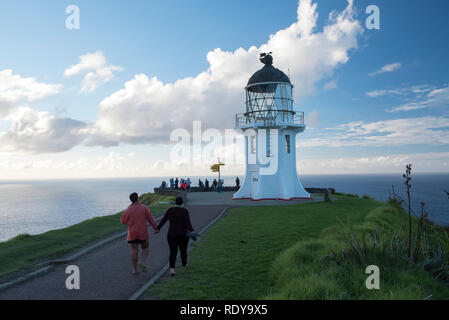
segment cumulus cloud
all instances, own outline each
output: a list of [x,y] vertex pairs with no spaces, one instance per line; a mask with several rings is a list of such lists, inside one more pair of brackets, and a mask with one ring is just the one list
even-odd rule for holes
[[400,63],[391,63],[393,64],[389,64],[385,65],[380,69],[374,72],[370,73],[369,72],[369,76],[373,76],[385,73],[393,72],[401,68],[402,64]]
[[59,84],[49,84],[37,81],[35,78],[25,77],[15,74],[9,69],[0,71],[0,116],[4,116],[19,103],[26,102],[33,102],[58,93],[63,86]]
[[84,123],[76,120],[65,118],[56,118],[47,112],[38,112],[27,106],[28,102],[33,102],[58,93],[63,86],[59,84],[49,84],[37,81],[35,78],[21,76],[13,73],[11,69],[0,71],[0,119],[3,123],[2,128],[7,126],[10,128],[3,128],[0,132],[0,152],[13,152],[17,151],[33,153],[54,152],[66,151],[78,144],[83,140],[81,136],[76,133],[79,129],[85,127]]
[[56,118],[47,112],[39,112],[27,107],[18,107],[11,110],[6,119],[12,124],[9,130],[5,132],[0,132],[0,151],[5,152],[19,151],[23,152],[32,153],[61,152],[68,150],[82,142],[84,138],[82,130],[87,125],[83,122],[67,118]]
[[[26,107],[16,109],[9,119],[13,124],[9,131],[0,133],[1,148],[8,151],[47,152],[65,151],[79,144],[90,146],[112,146],[122,143],[140,144],[145,143],[169,143],[170,132],[177,128],[191,129],[193,120],[201,120],[205,127],[221,129],[233,127],[235,113],[244,112],[244,88],[250,76],[262,66],[258,59],[261,52],[273,51],[275,67],[285,71],[290,70],[291,79],[295,87],[295,100],[302,100],[314,92],[316,83],[331,76],[336,68],[348,62],[350,50],[357,48],[358,37],[363,31],[360,22],[354,19],[353,0],[348,0],[348,6],[341,12],[334,11],[329,15],[328,22],[322,30],[315,30],[318,16],[317,5],[310,0],[301,0],[298,5],[297,20],[288,27],[269,36],[267,42],[258,47],[252,45],[249,49],[239,48],[231,52],[218,48],[209,52],[206,57],[209,64],[209,68],[193,77],[183,78],[171,83],[164,83],[155,76],[138,74],[124,84],[123,88],[107,97],[99,104],[97,122],[90,124],[67,118],[57,118],[46,112],[38,112]],[[100,84],[111,80],[114,72],[122,68],[108,64],[104,55],[101,51],[80,56],[78,63],[67,68],[63,74],[68,77],[84,74],[81,91],[86,92],[92,91]],[[57,89],[51,87],[42,87],[46,90],[37,90],[25,95],[31,100],[44,92],[53,92]]]
[[50,84],[37,81],[35,78],[21,76],[13,73],[11,69],[0,71],[0,119],[1,123],[0,138],[0,152],[14,152],[18,151],[32,153],[59,152],[65,151],[82,142],[83,138],[79,130],[87,126],[83,122],[67,118],[59,118],[55,117],[48,112],[38,112],[28,106],[28,103],[33,102],[58,93],[63,86],[59,84]]
[[401,119],[390,120],[367,123],[363,121],[353,122],[337,126],[336,128],[330,128],[326,130],[327,132],[318,137],[298,142],[298,147],[321,147],[325,146],[330,147],[367,146],[388,146],[411,145],[423,144],[430,145],[449,145],[449,118],[441,117],[428,117]]
[[84,74],[82,82],[80,92],[92,92],[97,88],[99,84],[109,82],[114,76],[113,71],[121,71],[124,69],[122,67],[111,65],[107,65],[106,57],[105,57],[103,52],[99,51],[93,53],[88,53],[79,57],[79,63],[68,67],[64,72],[65,77],[71,77],[75,75]]
[[190,128],[193,120],[201,120],[210,127],[219,128],[232,127],[235,113],[244,112],[244,96],[243,89],[251,74],[262,67],[258,60],[259,53],[273,51],[275,67],[285,71],[290,70],[291,79],[295,86],[295,100],[301,100],[313,93],[317,82],[332,75],[335,68],[348,62],[350,50],[356,48],[358,36],[362,31],[361,23],[355,19],[352,0],[348,1],[348,5],[343,12],[331,12],[327,25],[320,31],[316,31],[317,5],[310,0],[300,0],[298,8],[298,20],[285,29],[281,30],[270,36],[267,42],[259,47],[252,46],[248,49],[239,48],[231,53],[218,48],[206,54],[209,68],[195,76],[181,79],[171,83],[164,83],[154,76],[139,74],[124,84],[124,88],[112,94],[100,103],[98,111],[98,121],[91,130],[92,134],[91,144],[103,144],[113,142],[139,143],[168,141],[169,133],[176,128]]

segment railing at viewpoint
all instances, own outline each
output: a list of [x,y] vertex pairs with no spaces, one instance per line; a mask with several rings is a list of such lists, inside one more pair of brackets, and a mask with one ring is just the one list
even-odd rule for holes
[[245,113],[237,114],[235,119],[237,127],[249,125],[262,125],[266,126],[271,125],[284,125],[289,124],[300,125],[304,125],[304,112],[300,111],[292,111],[266,110],[261,111],[257,111]]

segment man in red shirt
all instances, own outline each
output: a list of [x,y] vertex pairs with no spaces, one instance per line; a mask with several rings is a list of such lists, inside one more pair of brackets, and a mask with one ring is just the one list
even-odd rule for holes
[[[137,265],[143,272],[147,272],[145,262],[148,255],[149,237],[147,222],[148,221],[155,231],[155,233],[158,233],[157,225],[148,207],[142,204],[138,203],[138,193],[132,193],[129,197],[132,203],[124,212],[121,217],[121,224],[128,224],[128,231],[127,240],[131,245],[132,251],[132,255],[131,257],[133,266],[133,270],[132,274],[138,274]],[[138,264],[138,249],[140,243],[142,250],[141,259],[141,263]]]

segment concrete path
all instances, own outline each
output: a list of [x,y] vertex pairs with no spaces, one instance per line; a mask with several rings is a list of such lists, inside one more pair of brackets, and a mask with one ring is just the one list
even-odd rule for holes
[[[150,236],[149,257],[147,261],[148,272],[136,276],[131,274],[132,268],[130,256],[131,252],[130,247],[125,238],[117,240],[70,263],[79,267],[80,271],[80,290],[68,290],[65,286],[65,281],[68,276],[65,271],[68,264],[63,264],[55,267],[53,271],[0,292],[0,300],[15,300],[19,299],[28,300],[69,300],[86,299],[90,300],[99,299],[115,299],[124,300],[128,299],[148,281],[158,273],[168,262],[169,251],[166,238],[168,222],[158,235],[154,234],[150,229]],[[196,205],[189,201],[188,208],[190,212],[193,226],[197,232],[214,220],[228,205]]]
[[[69,263],[58,265],[50,272],[29,280],[0,292],[0,300],[124,300],[128,299],[159,273],[167,265],[169,252],[166,236],[168,222],[158,235],[154,234],[150,229],[150,237],[149,256],[147,263],[148,272],[137,275],[131,275],[132,267],[130,257],[131,253],[130,246],[126,241],[126,237],[114,240],[104,246],[84,255]],[[212,222],[225,208],[243,206],[259,206],[288,205],[311,202],[322,201],[320,197],[309,200],[295,200],[289,201],[273,200],[257,201],[232,199],[233,192],[192,192],[187,195],[187,207],[190,211],[192,223],[196,231],[199,231]],[[67,265],[77,265],[80,270],[80,290],[68,290],[65,285],[66,280],[69,275],[65,273]]]

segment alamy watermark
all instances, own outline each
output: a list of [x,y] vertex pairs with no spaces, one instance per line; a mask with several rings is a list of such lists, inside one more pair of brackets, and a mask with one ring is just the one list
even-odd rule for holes
[[65,273],[70,275],[66,278],[65,284],[67,289],[70,290],[79,290],[80,288],[80,270],[78,266],[74,265],[70,265],[66,267]]
[[80,10],[78,6],[74,5],[70,5],[66,7],[65,13],[69,16],[67,16],[65,21],[65,25],[68,30],[79,30],[80,28]]
[[380,30],[380,10],[378,6],[374,5],[370,5],[366,7],[365,13],[370,15],[365,19],[365,25],[368,30],[374,30],[372,29]]
[[244,164],[246,159],[238,156],[240,152],[245,152],[244,144],[246,146],[247,164],[258,164],[260,167],[260,175],[272,175],[276,173],[278,169],[279,142],[279,130],[274,128],[258,129],[249,128],[245,130],[235,129],[225,129],[224,133],[217,129],[208,129],[203,132],[201,129],[201,121],[193,121],[193,126],[192,135],[187,129],[176,129],[171,132],[170,139],[172,146],[170,152],[170,162],[175,165],[208,164],[214,163],[218,157],[227,164]]
[[379,290],[380,288],[380,271],[378,266],[374,265],[370,265],[366,268],[365,273],[369,275],[365,282],[366,287],[369,291],[374,289]]
[[[72,30],[80,30],[80,8],[76,5],[70,5],[66,7],[65,13],[67,15],[65,23],[67,29]],[[374,30],[372,29],[380,30],[380,8],[376,5],[370,5],[366,7],[365,13],[369,15],[365,21],[365,27],[369,30]]]

